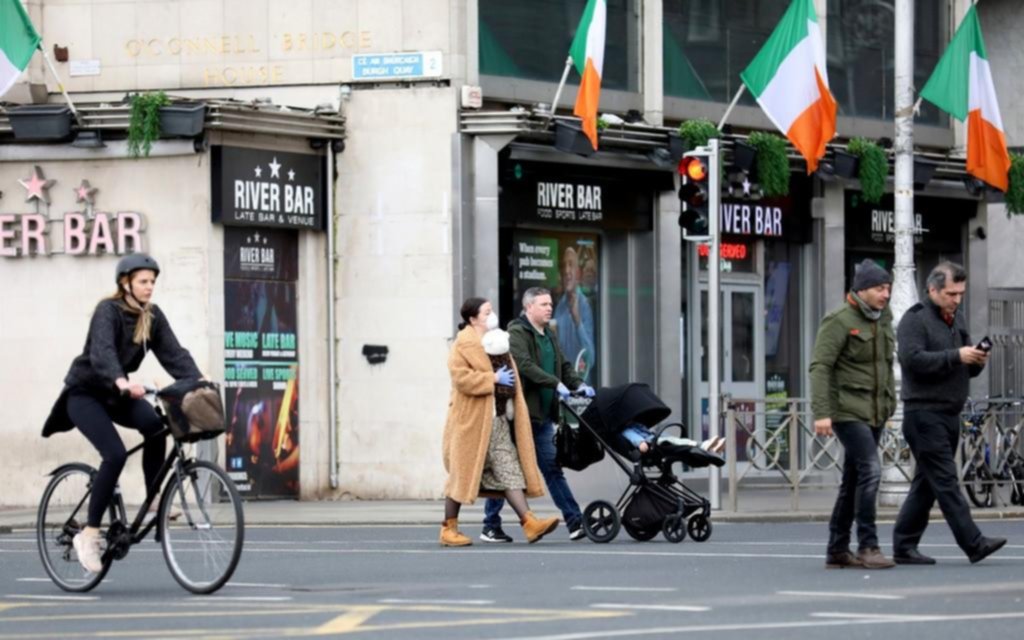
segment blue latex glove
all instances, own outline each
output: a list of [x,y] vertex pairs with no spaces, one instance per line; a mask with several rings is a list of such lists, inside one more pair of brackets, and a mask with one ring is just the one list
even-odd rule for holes
[[497,372],[496,382],[500,385],[509,387],[514,386],[515,378],[515,374],[513,370],[506,365],[500,368]]
[[556,390],[559,395],[563,400],[567,400],[570,396],[570,391],[563,383],[559,382],[556,388]]
[[588,398],[593,398],[595,395],[595,390],[590,386],[583,382],[576,390],[576,392],[583,395]]

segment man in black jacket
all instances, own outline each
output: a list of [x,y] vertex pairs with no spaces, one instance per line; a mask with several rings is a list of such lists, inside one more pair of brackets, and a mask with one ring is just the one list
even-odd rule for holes
[[1005,545],[1006,539],[984,537],[972,518],[969,507],[960,491],[954,456],[958,446],[960,433],[960,414],[968,395],[969,379],[980,374],[987,360],[987,352],[974,347],[967,332],[963,315],[958,312],[966,287],[966,273],[962,266],[943,261],[931,271],[927,279],[928,295],[925,301],[910,308],[899,323],[897,335],[899,360],[902,372],[902,398],[905,404],[903,432],[917,463],[917,470],[907,497],[895,524],[893,550],[895,562],[899,564],[934,564],[935,560],[920,553],[917,546],[928,524],[929,512],[936,500],[958,544],[973,564],[980,561]]

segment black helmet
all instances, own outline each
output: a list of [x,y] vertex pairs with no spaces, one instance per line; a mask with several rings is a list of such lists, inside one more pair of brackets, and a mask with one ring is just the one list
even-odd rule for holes
[[145,269],[154,271],[155,275],[159,275],[160,271],[158,263],[151,257],[147,254],[141,253],[132,253],[123,257],[118,261],[116,269],[115,282],[119,283],[122,276],[130,276],[134,271]]

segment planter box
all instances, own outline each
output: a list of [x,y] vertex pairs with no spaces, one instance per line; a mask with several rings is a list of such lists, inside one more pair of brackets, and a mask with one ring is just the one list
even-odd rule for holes
[[734,145],[732,163],[734,167],[743,171],[752,172],[754,168],[756,159],[756,148],[744,142],[737,141]]
[[936,169],[936,164],[926,160],[915,159],[913,167],[913,180],[915,189],[921,189],[925,188],[932,178]]
[[593,154],[594,150],[588,138],[583,132],[581,128],[560,121],[555,123],[555,147],[561,151],[585,156],[589,156]]
[[70,137],[72,116],[70,108],[62,105],[31,105],[9,109],[8,114],[15,137],[19,139],[52,140],[63,140]]
[[197,103],[178,104],[159,108],[159,115],[161,136],[174,137],[195,137],[203,132],[206,106],[204,102]]
[[837,149],[834,153],[834,171],[837,176],[848,179],[856,178],[859,166],[859,159],[856,155]]

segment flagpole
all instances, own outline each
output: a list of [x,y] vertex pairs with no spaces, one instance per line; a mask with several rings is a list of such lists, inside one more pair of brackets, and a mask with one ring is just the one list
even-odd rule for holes
[[61,81],[50,59],[41,44],[37,46],[43,57],[50,72],[53,76],[58,88],[63,95],[77,123],[81,126],[83,125],[79,114],[73,102]]
[[567,78],[573,63],[573,59],[571,55],[567,57],[567,58],[561,79],[556,92],[553,102],[549,111],[548,122],[552,119],[555,113],[561,93],[567,80]]
[[740,87],[729,105],[717,127],[720,131],[731,112],[746,89],[745,83],[741,83]]

